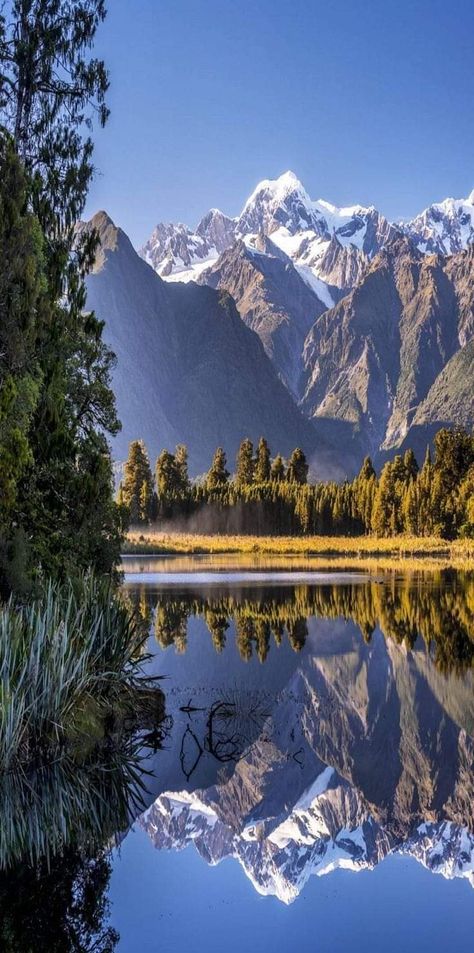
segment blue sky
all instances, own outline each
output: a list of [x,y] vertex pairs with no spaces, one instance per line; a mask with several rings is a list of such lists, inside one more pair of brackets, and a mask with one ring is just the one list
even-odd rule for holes
[[258,181],[292,168],[312,196],[340,204],[374,204],[391,218],[408,217],[447,195],[463,198],[474,188],[474,0],[220,0],[109,0],[110,13],[98,37],[97,52],[107,60],[112,82],[109,100],[113,115],[106,129],[96,134],[96,164],[100,172],[92,188],[86,213],[105,208],[138,245],[147,238],[156,221],[183,221],[193,226],[211,205],[235,215]]

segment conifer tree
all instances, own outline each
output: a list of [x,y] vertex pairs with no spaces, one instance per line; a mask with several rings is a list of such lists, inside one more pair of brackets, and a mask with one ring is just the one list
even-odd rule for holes
[[406,450],[403,459],[404,466],[405,468],[407,481],[416,479],[419,471],[419,467],[414,453],[411,448]]
[[370,529],[374,499],[376,488],[376,473],[369,455],[364,460],[361,468],[354,482],[354,499],[355,511],[353,515],[356,519],[360,519],[362,532],[368,533]]
[[271,479],[277,482],[284,481],[286,476],[285,466],[282,455],[278,454],[274,459],[271,466]]
[[397,502],[396,497],[394,470],[391,462],[387,462],[382,469],[374,499],[371,527],[376,536],[388,536],[394,532],[394,510]]
[[237,487],[242,487],[253,483],[254,479],[254,454],[253,445],[250,439],[246,438],[241,442],[236,461],[236,471],[235,482]]
[[212,492],[217,489],[224,487],[228,482],[230,474],[227,468],[227,462],[226,455],[223,449],[220,446],[215,452],[211,466],[206,478],[206,485],[208,490]]
[[459,513],[458,520],[460,535],[465,538],[474,538],[474,464],[468,471],[464,479],[460,485],[457,497],[457,506]]
[[11,139],[3,133],[0,137],[0,424],[0,588],[5,593],[12,588],[28,588],[26,576],[13,578],[10,562],[19,532],[16,511],[19,501],[20,480],[33,460],[30,432],[31,422],[37,406],[41,384],[41,371],[35,348],[36,340],[48,318],[49,310],[45,287],[43,240],[37,219],[27,209],[27,180]]
[[190,482],[188,470],[188,452],[187,447],[183,444],[176,445],[175,454],[175,459],[177,482],[178,493],[183,500],[188,496],[190,489]]
[[434,442],[435,450],[434,473],[432,496],[437,513],[437,527],[439,534],[450,539],[459,531],[462,514],[457,511],[456,502],[456,494],[459,487],[474,462],[474,437],[460,428],[450,430],[443,428],[435,436]]
[[30,457],[17,492],[22,505],[17,507],[13,522],[28,542],[30,564],[51,575],[72,575],[88,565],[100,572],[112,572],[120,553],[120,513],[113,500],[112,469],[106,435],[118,433],[119,425],[110,384],[113,358],[102,339],[102,322],[85,311],[84,277],[92,262],[98,237],[86,230],[76,233],[75,226],[82,213],[93,171],[91,139],[87,132],[95,116],[103,123],[107,117],[105,98],[108,82],[103,62],[89,56],[97,28],[105,16],[104,0],[12,0],[0,43],[0,93],[4,109],[2,117],[23,168],[26,185],[25,208],[36,216],[43,239],[43,294],[48,303],[48,320],[36,322],[34,347],[38,362],[38,388],[29,434]]
[[118,502],[126,506],[128,510],[131,524],[150,522],[153,496],[153,481],[148,454],[143,441],[137,440],[130,444],[128,457],[124,469],[124,476],[119,489]]
[[270,460],[271,456],[268,444],[264,437],[261,437],[257,449],[254,474],[255,483],[262,483],[270,481],[271,471],[271,465]]
[[179,474],[177,469],[175,456],[165,448],[158,457],[156,462],[155,477],[157,491],[159,500],[169,502],[173,497],[177,495],[179,488]]
[[300,484],[304,484],[307,482],[308,470],[309,469],[304,452],[300,448],[296,448],[292,453],[288,464],[287,477],[288,482]]

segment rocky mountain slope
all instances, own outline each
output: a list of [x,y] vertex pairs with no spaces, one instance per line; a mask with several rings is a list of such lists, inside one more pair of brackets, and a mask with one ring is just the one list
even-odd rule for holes
[[474,189],[468,198],[459,200],[450,198],[430,206],[412,220],[400,225],[420,250],[429,254],[434,253],[449,255],[464,249],[474,242]]
[[349,295],[317,319],[305,343],[304,358],[306,373],[302,405],[308,415],[345,419],[364,435],[368,452],[400,446],[407,439],[411,426],[417,427],[417,442],[423,439],[422,424],[461,423],[472,426],[474,419],[474,394],[472,390],[472,340],[474,336],[474,246],[450,258],[422,255],[405,236],[392,241],[373,260],[365,275]]
[[259,184],[235,219],[213,208],[193,231],[183,225],[158,225],[139,258],[124,235],[103,215],[95,219],[105,243],[89,283],[89,304],[106,320],[106,334],[119,359],[114,381],[124,430],[116,443],[116,454],[122,458],[131,437],[145,436],[153,456],[162,445],[189,443],[193,472],[205,470],[215,446],[223,443],[232,459],[239,441],[248,434],[254,439],[265,433],[273,449],[285,453],[298,443],[314,458],[313,476],[353,475],[368,451],[380,462],[386,454],[411,442],[420,456],[440,425],[474,425],[473,371],[474,309],[474,192],[467,200],[439,202],[408,223],[391,224],[376,209],[357,206],[342,208],[311,198],[291,172]]
[[296,270],[290,259],[267,237],[261,234],[255,237],[251,244],[239,240],[222,254],[215,264],[201,274],[198,280],[201,284],[228,291],[235,301],[240,315],[244,322],[258,334],[269,357],[292,394],[298,399],[299,382],[303,367],[302,358],[304,341],[315,319],[325,310],[325,306]]
[[191,472],[200,473],[208,469],[215,447],[222,444],[228,452],[231,468],[239,442],[247,435],[256,441],[264,433],[274,449],[288,454],[295,445],[301,445],[312,457],[316,439],[313,425],[300,413],[286,388],[279,379],[257,335],[243,323],[230,296],[208,287],[166,283],[137,255],[126,235],[102,212],[91,221],[100,234],[101,245],[94,270],[87,280],[88,304],[105,322],[105,339],[118,357],[113,383],[123,428],[114,445],[114,456],[124,460],[131,439],[144,438],[153,460],[164,445],[173,448],[179,441],[189,445]]

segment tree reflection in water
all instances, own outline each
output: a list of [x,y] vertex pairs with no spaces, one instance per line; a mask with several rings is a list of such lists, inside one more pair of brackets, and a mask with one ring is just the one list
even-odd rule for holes
[[472,667],[474,659],[474,574],[448,571],[412,572],[399,579],[396,574],[384,576],[383,581],[371,579],[363,583],[343,583],[340,578],[333,584],[261,587],[233,592],[218,586],[197,593],[191,588],[153,592],[145,586],[135,591],[133,596],[141,613],[153,627],[158,644],[163,648],[174,646],[177,652],[186,652],[189,618],[198,616],[205,621],[216,651],[223,652],[229,633],[230,624],[234,624],[236,642],[241,658],[247,662],[255,655],[263,664],[272,646],[277,647],[286,639],[295,652],[300,651],[306,643],[309,618],[351,620],[357,624],[364,640],[369,643],[375,630],[379,628],[384,636],[412,650],[419,639],[427,647],[436,666],[443,672],[457,671],[461,673]]
[[110,849],[145,806],[147,777],[145,759],[150,750],[159,748],[167,727],[164,721],[152,731],[126,732],[103,739],[82,759],[77,751],[63,752],[50,764],[29,765],[23,769],[3,775],[0,780],[0,949],[5,953],[110,953],[118,943],[118,934],[108,922],[109,908],[107,893],[111,869],[109,858]]

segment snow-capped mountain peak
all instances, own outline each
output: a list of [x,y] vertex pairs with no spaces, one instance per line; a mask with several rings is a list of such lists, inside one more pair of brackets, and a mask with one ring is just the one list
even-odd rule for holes
[[245,203],[241,215],[244,215],[247,209],[255,204],[258,198],[263,195],[267,196],[270,201],[277,202],[284,200],[285,197],[296,192],[309,204],[311,200],[299,179],[290,169],[275,179],[265,179],[259,182]]
[[326,767],[278,826],[272,829],[271,818],[237,826],[224,817],[217,790],[213,788],[212,800],[207,791],[164,793],[142,815],[140,823],[158,849],[181,850],[192,844],[208,864],[215,865],[228,856],[238,861],[255,888],[262,895],[273,895],[287,905],[296,899],[311,876],[321,877],[341,868],[355,872],[373,868],[391,853],[410,856],[432,871],[448,879],[465,878],[474,886],[474,836],[464,828],[449,821],[429,822],[420,825],[405,839],[388,832],[358,801],[357,793],[330,768]]
[[248,245],[255,245],[251,236],[265,235],[288,256],[306,282],[329,307],[339,295],[352,288],[366,268],[367,262],[400,232],[405,233],[423,254],[453,254],[474,243],[474,189],[466,199],[448,198],[427,208],[412,220],[392,225],[374,206],[353,205],[339,206],[324,199],[312,200],[294,171],[289,170],[274,179],[264,179],[259,182],[245,203],[239,216],[232,218],[214,207],[200,221],[195,231],[184,225],[157,225],[152,235],[141,251],[142,256],[164,279],[185,281],[196,279],[217,260],[220,255],[240,239]]
[[269,235],[283,226],[291,234],[310,228],[322,234],[325,226],[320,224],[321,214],[316,209],[304,187],[293,172],[288,171],[274,180],[264,180],[259,183],[246,202],[237,222],[237,232],[241,237],[251,232],[262,231]]
[[447,198],[440,202],[432,204],[411,221],[402,223],[402,228],[410,237],[423,253],[448,255],[453,254],[466,248],[474,242],[474,189],[466,199]]

